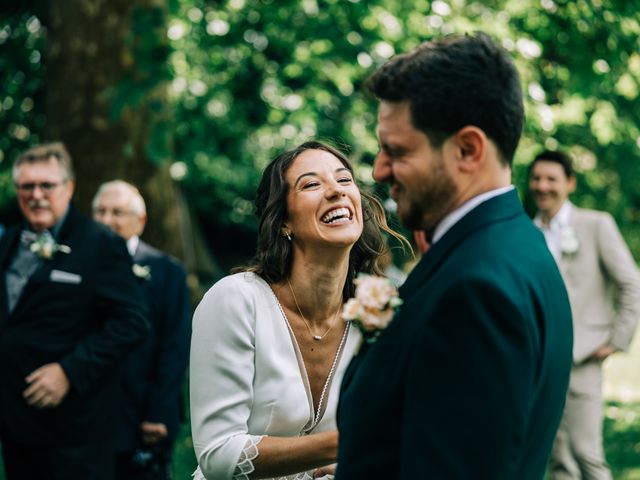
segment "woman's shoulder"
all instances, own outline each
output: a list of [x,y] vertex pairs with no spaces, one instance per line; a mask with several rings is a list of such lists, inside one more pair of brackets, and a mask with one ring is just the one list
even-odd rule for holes
[[219,280],[208,290],[207,295],[212,293],[235,294],[239,294],[244,296],[251,295],[256,292],[262,292],[269,289],[268,284],[260,277],[256,273],[246,271],[229,275]]
[[262,299],[269,290],[268,284],[253,272],[241,272],[224,277],[215,283],[204,295],[195,310],[193,323],[195,327],[204,321],[204,325],[215,325],[219,327],[226,325],[234,325],[236,329],[239,323],[245,323],[249,326],[255,322],[255,317],[261,310]]

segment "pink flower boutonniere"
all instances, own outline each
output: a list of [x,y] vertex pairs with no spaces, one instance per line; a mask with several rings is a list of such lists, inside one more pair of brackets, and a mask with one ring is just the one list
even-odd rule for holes
[[356,286],[355,297],[350,299],[343,307],[342,318],[346,321],[353,321],[361,331],[367,343],[374,343],[380,332],[388,326],[398,308],[403,302],[398,295],[398,291],[388,278],[371,275],[360,274],[354,282]]

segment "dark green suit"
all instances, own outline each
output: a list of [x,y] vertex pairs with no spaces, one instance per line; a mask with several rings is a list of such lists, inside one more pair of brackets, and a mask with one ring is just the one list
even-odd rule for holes
[[487,200],[465,215],[431,248],[410,275],[400,292],[404,302],[398,315],[369,350],[355,357],[344,378],[338,417],[340,435],[337,480],[382,479],[454,479],[521,480],[543,478],[551,446],[562,413],[572,359],[572,325],[569,303],[563,282],[542,235],[525,214],[514,190]]

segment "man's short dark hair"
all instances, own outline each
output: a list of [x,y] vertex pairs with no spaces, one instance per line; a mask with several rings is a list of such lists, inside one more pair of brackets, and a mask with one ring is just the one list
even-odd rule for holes
[[409,102],[413,126],[425,133],[434,147],[440,147],[445,140],[465,126],[472,125],[482,129],[497,147],[502,162],[510,166],[519,141],[524,121],[524,110],[519,75],[508,53],[482,32],[474,35],[453,36],[437,41],[425,42],[411,52],[395,57],[375,71],[367,81],[367,86],[380,100],[392,102]]
[[529,167],[529,172],[530,174],[535,164],[539,161],[547,161],[557,163],[561,165],[567,178],[570,178],[574,176],[574,171],[571,159],[568,154],[560,151],[545,150],[540,153],[534,158]]

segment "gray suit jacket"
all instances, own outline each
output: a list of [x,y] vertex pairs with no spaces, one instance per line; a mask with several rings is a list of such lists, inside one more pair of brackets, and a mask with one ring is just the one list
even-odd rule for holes
[[612,217],[608,213],[578,208],[574,208],[570,221],[579,243],[578,251],[573,254],[563,254],[559,266],[569,294],[574,324],[574,345],[573,356],[575,365],[579,365],[588,360],[599,347],[608,343],[620,350],[626,350],[630,344],[640,313],[640,275],[635,262]]

